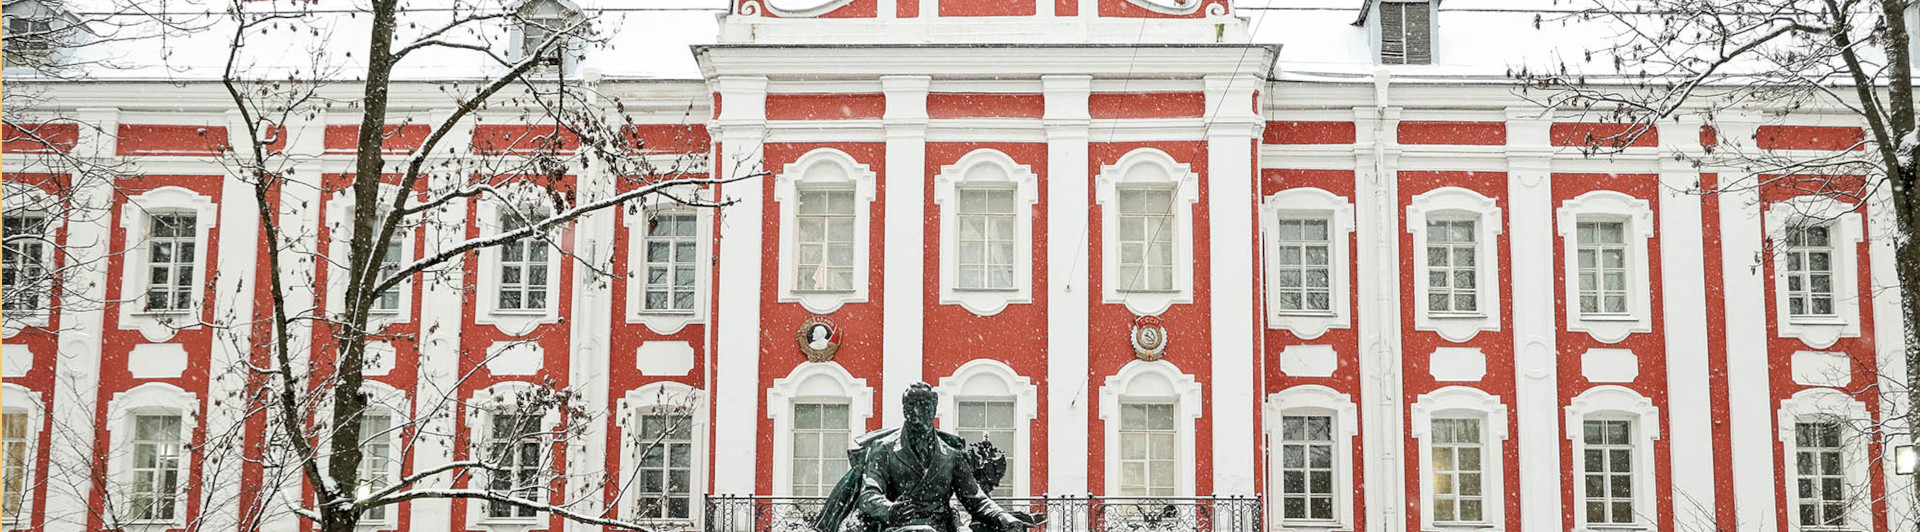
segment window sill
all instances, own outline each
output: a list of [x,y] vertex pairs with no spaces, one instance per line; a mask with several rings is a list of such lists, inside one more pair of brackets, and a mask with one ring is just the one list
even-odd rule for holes
[[[1484,313],[1437,312],[1428,311],[1427,317],[1431,319],[1446,320],[1464,320],[1485,319],[1489,316]],[[1491,525],[1456,525],[1459,526],[1493,526]]]
[[1607,322],[1634,322],[1640,320],[1637,316],[1630,314],[1599,314],[1577,313],[1577,320],[1584,321]]
[[1585,524],[1578,529],[1588,532],[1620,532],[1643,531],[1648,530],[1652,527],[1642,524],[1605,524],[1599,525]]
[[1491,523],[1483,523],[1443,522],[1433,524],[1433,528],[1446,529],[1471,530],[1485,530],[1496,529],[1498,525]]
[[1328,529],[1343,528],[1345,524],[1338,521],[1321,520],[1299,519],[1281,519],[1279,523],[1283,528]]
[[850,295],[856,293],[854,289],[836,290],[817,290],[795,289],[792,292],[799,295]]
[[546,316],[550,311],[546,309],[494,309],[489,311],[490,314],[502,316],[524,316],[541,317]]
[[1020,289],[1011,287],[1007,288],[965,288],[957,287],[950,290],[961,293],[996,294],[1008,294],[1017,293]]
[[1150,294],[1154,295],[1175,294],[1180,294],[1184,292],[1179,289],[1115,289],[1117,293],[1124,295],[1129,294]]
[[[1848,324],[1846,319],[1836,316],[1789,316],[1787,322],[1793,325],[1824,326],[1844,326]],[[1819,529],[1822,530],[1846,530],[1844,529]]]
[[538,517],[488,517],[480,519],[477,523],[482,526],[538,526],[542,524],[542,519]]
[[1274,314],[1278,316],[1293,317],[1331,318],[1338,317],[1337,313],[1331,310],[1274,310]]

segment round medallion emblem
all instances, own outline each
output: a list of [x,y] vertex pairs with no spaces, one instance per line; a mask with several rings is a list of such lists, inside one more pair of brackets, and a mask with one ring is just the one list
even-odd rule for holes
[[1130,341],[1137,358],[1144,361],[1156,361],[1162,359],[1168,342],[1167,333],[1161,322],[1157,317],[1149,316],[1144,316],[1136,318],[1130,333]]
[[801,351],[812,362],[824,362],[831,361],[841,342],[841,333],[831,319],[821,316],[813,316],[803,321],[796,332],[796,340]]

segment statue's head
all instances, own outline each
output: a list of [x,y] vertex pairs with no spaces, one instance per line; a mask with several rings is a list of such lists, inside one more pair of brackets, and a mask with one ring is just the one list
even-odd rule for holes
[[933,418],[937,415],[938,395],[934,388],[924,382],[916,382],[909,386],[904,393],[902,401],[906,422],[910,427],[918,425],[922,428],[931,428]]

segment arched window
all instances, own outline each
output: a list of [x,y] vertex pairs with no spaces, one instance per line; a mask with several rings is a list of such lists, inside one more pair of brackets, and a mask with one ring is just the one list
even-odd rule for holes
[[1859,337],[1861,333],[1859,311],[1859,245],[1864,239],[1863,217],[1856,206],[1825,197],[1808,195],[1770,204],[1763,215],[1771,249],[1776,323],[1782,337],[1798,338],[1814,349],[1826,349],[1842,338]]
[[944,429],[962,436],[970,443],[988,439],[1008,457],[1007,475],[991,494],[996,497],[1024,497],[1030,495],[1031,439],[1031,425],[1037,414],[1037,388],[1029,378],[1020,375],[1004,363],[988,359],[977,359],[963,364],[952,376],[939,379],[940,423]]
[[1269,431],[1269,514],[1289,528],[1344,528],[1352,522],[1355,487],[1352,477],[1354,466],[1352,441],[1358,430],[1356,407],[1349,396],[1324,386],[1303,384],[1268,396],[1266,417]]
[[1100,404],[1099,414],[1105,423],[1105,494],[1125,496],[1192,496],[1195,492],[1195,420],[1202,415],[1201,388],[1192,376],[1183,373],[1168,360],[1150,362],[1137,360],[1129,363],[1113,376],[1108,377],[1099,392]]
[[705,394],[701,390],[677,382],[656,382],[629,391],[620,401],[619,425],[622,431],[620,460],[624,489],[620,504],[624,506],[627,518],[640,521],[668,521],[699,525],[706,447],[704,443],[706,433]]
[[140,331],[149,341],[163,342],[171,338],[177,330],[197,328],[200,320],[195,313],[204,308],[211,243],[209,236],[217,221],[218,207],[211,198],[182,187],[166,186],[132,197],[122,207],[119,220],[126,240],[121,249],[127,250],[123,266],[119,311],[121,327]]
[[821,148],[809,152],[785,167],[775,178],[775,201],[780,203],[778,301],[798,303],[815,314],[829,314],[847,303],[867,302],[870,271],[870,205],[876,194],[876,174],[843,151]]
[[190,448],[199,415],[199,403],[195,395],[171,384],[150,382],[114,395],[108,406],[107,425],[112,453],[109,463],[109,486],[120,495],[121,505],[112,509],[111,528],[133,525],[179,526],[186,521],[189,475],[193,468]]
[[[556,241],[561,233],[555,226],[544,232],[537,231],[502,245],[481,250],[477,282],[479,292],[476,296],[480,311],[475,317],[475,324],[493,324],[503,332],[516,336],[528,335],[537,325],[558,322],[561,302],[559,291],[564,262],[561,250],[567,244]],[[481,235],[503,234],[534,226],[553,214],[544,191],[525,181],[505,187],[507,198],[493,197],[477,202],[475,219]]]
[[1277,192],[1264,199],[1260,211],[1269,327],[1287,329],[1303,339],[1316,339],[1330,329],[1350,327],[1350,238],[1354,228],[1354,208],[1348,199],[1321,189],[1303,187]]
[[1461,187],[1443,187],[1414,196],[1406,209],[1407,231],[1413,235],[1413,263],[1422,269],[1414,275],[1415,329],[1434,331],[1449,341],[1465,342],[1481,331],[1494,331],[1500,328],[1499,236],[1503,231],[1503,221],[1496,200]]
[[996,150],[980,149],[965,155],[934,178],[933,201],[940,205],[939,272],[941,304],[957,304],[978,315],[994,315],[1010,304],[1032,302],[1032,210],[1037,201],[1037,177],[1029,167]]
[[873,412],[873,392],[864,379],[856,379],[836,362],[805,362],[784,378],[776,379],[768,391],[767,414],[773,421],[774,462],[773,467],[773,490],[779,496],[826,496],[848,468],[846,451],[851,448],[854,438],[863,433]]
[[1158,315],[1175,303],[1190,303],[1193,299],[1193,206],[1197,201],[1198,177],[1187,164],[1180,163],[1164,152],[1153,148],[1140,148],[1126,154],[1113,164],[1104,166],[1095,180],[1095,200],[1102,208],[1102,302],[1123,304],[1136,315]]
[[45,417],[45,409],[40,399],[40,394],[24,387],[10,383],[0,385],[0,467],[0,522],[12,529],[23,529],[31,526],[34,479],[38,473],[33,468],[41,446],[40,435]]
[[1557,230],[1563,241],[1564,294],[1569,303],[1566,309],[1569,330],[1587,332],[1599,342],[1617,343],[1633,333],[1651,332],[1649,243],[1654,231],[1653,212],[1648,201],[1612,191],[1594,191],[1567,201],[1557,210]]
[[1420,493],[1420,513],[1425,530],[1454,526],[1488,526],[1498,528],[1504,525],[1504,490],[1503,445],[1508,436],[1507,408],[1498,397],[1470,387],[1449,386],[1419,396],[1411,411],[1411,435],[1419,441]]
[[1805,389],[1782,402],[1778,414],[1778,438],[1785,453],[1783,460],[1785,476],[1779,485],[1785,491],[1788,526],[1795,529],[1869,530],[1873,527],[1871,486],[1868,471],[1875,457],[1868,454],[1869,446],[1875,435],[1872,427],[1875,421],[1867,412],[1865,404],[1840,391],[1829,388]]
[[1660,438],[1659,413],[1653,402],[1628,388],[1608,385],[1592,388],[1575,397],[1566,408],[1565,434],[1572,446],[1576,522],[1581,530],[1632,528],[1649,528],[1658,522],[1658,508],[1652,496],[1655,490],[1654,442]]
[[[518,498],[538,503],[545,501],[551,471],[556,470],[551,451],[554,432],[562,423],[557,407],[532,401],[542,396],[533,383],[512,381],[496,384],[475,392],[468,400],[465,419],[471,445],[467,454],[468,459],[482,460],[492,465],[492,469],[469,480],[468,489],[485,489],[499,495]],[[523,527],[543,522],[539,512],[531,506],[497,502],[470,501],[466,504],[468,521],[485,525]]]

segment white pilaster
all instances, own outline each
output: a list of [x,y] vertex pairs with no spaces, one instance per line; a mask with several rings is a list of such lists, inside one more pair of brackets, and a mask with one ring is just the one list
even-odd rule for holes
[[1698,189],[1700,172],[1687,161],[1676,159],[1676,155],[1702,155],[1697,133],[1702,125],[1698,118],[1686,118],[1663,129],[1658,220],[1662,263],[1656,266],[1661,275],[1668,390],[1668,443],[1670,454],[1673,519],[1679,529],[1716,529],[1711,403],[1709,388],[1710,365],[1705,280],[1702,197],[1686,192]]
[[1258,468],[1254,453],[1257,442],[1254,409],[1259,394],[1254,376],[1260,336],[1256,327],[1262,317],[1255,307],[1260,295],[1253,273],[1258,271],[1254,202],[1259,195],[1254,142],[1263,124],[1252,95],[1264,84],[1254,76],[1210,76],[1206,78],[1206,108],[1213,112],[1207,132],[1209,247],[1212,386],[1210,392],[1214,493],[1221,495],[1254,495]]
[[[424,274],[421,294],[420,331],[426,331],[419,344],[418,375],[413,402],[420,430],[430,434],[454,434],[457,411],[457,387],[460,380],[462,312],[426,312],[425,309],[461,309],[464,301],[464,258],[457,257]],[[468,202],[451,202],[442,210],[427,215],[436,219],[426,226],[424,256],[436,255],[445,247],[465,240],[469,206]],[[452,530],[452,501],[443,499],[419,499],[411,502],[410,532],[447,532]],[[449,438],[421,438],[414,442],[413,468],[417,472],[452,460],[455,449]],[[453,127],[438,146],[453,150],[454,158],[469,152],[473,133],[473,122],[465,121]],[[429,184],[429,190],[446,191],[457,185],[455,173],[437,174]],[[446,489],[452,486],[450,475],[438,475],[418,483],[418,489]],[[433,113],[428,124],[440,124],[448,117],[446,112]]]
[[[320,316],[326,310],[315,306],[319,286],[315,273],[323,266],[314,259],[326,250],[317,249],[317,229],[325,223],[320,180],[323,172],[317,156],[323,152],[325,113],[320,111],[314,118],[288,126],[286,151],[298,162],[285,177],[290,183],[280,188],[279,227],[283,247],[278,255],[286,308],[293,312],[297,309],[311,309],[310,316]],[[304,320],[289,324],[289,354],[294,375],[307,375],[314,344],[312,322]],[[259,496],[270,496],[286,500],[297,500],[303,494],[304,478],[298,468],[286,468],[281,471],[267,471],[265,481],[278,483],[270,488],[262,485]],[[293,532],[299,529],[302,520],[296,515],[273,507],[260,524],[264,532]],[[237,202],[229,201],[228,207],[254,209],[253,197],[249,195]],[[274,424],[268,423],[268,432],[277,432]],[[271,308],[261,309],[263,315],[270,314]],[[254,291],[268,289],[262,285]]]
[[1558,311],[1555,299],[1554,220],[1551,167],[1553,149],[1549,144],[1550,117],[1543,116],[1538,108],[1511,108],[1507,110],[1508,146],[1509,233],[1511,254],[1512,306],[1515,349],[1515,398],[1519,480],[1521,525],[1523,530],[1555,530],[1561,525],[1560,410],[1555,334]]
[[[584,423],[579,437],[570,440],[567,469],[570,473],[569,499],[581,501],[582,512],[598,516],[603,509],[605,483],[611,482],[606,435],[620,416],[610,395],[610,356],[607,333],[612,330],[614,312],[610,277],[599,273],[612,270],[613,240],[616,234],[615,209],[606,209],[583,217],[576,222],[574,249],[579,259],[571,262],[574,276],[569,337],[570,354],[568,358],[569,384],[587,404],[604,412],[603,422]],[[591,165],[577,177],[582,204],[617,194],[613,176],[600,165]],[[571,532],[597,532],[604,527],[568,520],[564,529]]]
[[[715,345],[713,358],[716,376],[713,404],[715,425],[714,449],[714,474],[711,495],[751,495],[755,484],[759,413],[760,342],[763,261],[762,220],[764,216],[764,179],[748,179],[720,187],[716,197],[735,203],[720,212],[719,243],[719,275],[721,279],[715,303]],[[711,83],[721,95],[722,114],[714,124],[720,147],[714,159],[714,176],[721,178],[741,177],[762,171],[767,79],[753,76],[721,76]]]
[[[1903,321],[1902,301],[1896,262],[1894,238],[1899,232],[1891,194],[1874,194],[1868,206],[1868,241],[1870,252],[1869,264],[1872,300],[1869,307],[1874,321],[1874,344],[1877,350],[1876,359],[1879,363],[1882,395],[1881,416],[1909,412],[1913,406],[1907,393],[1915,383],[1907,383],[1910,344],[1920,342],[1920,331],[1907,330]],[[1896,501],[1913,494],[1914,475],[1895,474],[1895,453],[1887,452],[1882,465],[1887,491]],[[1911,504],[1889,503],[1887,507],[1888,530],[1913,530],[1920,518]],[[1904,420],[1889,417],[1883,420],[1894,430],[1913,430]],[[1887,445],[1905,445],[1911,442],[1899,441]],[[1907,238],[1920,238],[1919,234]]]
[[[1361,395],[1358,399],[1363,425],[1363,470],[1367,484],[1363,496],[1368,532],[1397,532],[1405,530],[1407,502],[1402,457],[1405,446],[1403,419],[1401,348],[1400,284],[1396,282],[1363,282],[1359,284],[1358,325],[1360,336],[1358,353]],[[1388,91],[1390,76],[1384,69],[1374,73],[1375,106],[1354,108],[1356,127],[1355,159],[1357,231],[1359,235],[1356,257],[1360,279],[1399,279],[1401,274],[1398,253],[1399,225],[1397,191],[1397,127],[1401,109],[1391,106]]]
[[922,380],[922,359],[924,331],[925,269],[926,174],[925,166],[927,114],[926,103],[930,78],[923,76],[883,76],[881,80],[887,107],[883,119],[886,137],[884,247],[883,286],[883,363],[882,390],[885,426],[897,426],[904,420],[900,397],[908,386]]
[[[1728,397],[1730,415],[1732,479],[1735,514],[1741,529],[1776,530],[1777,503],[1773,445],[1776,440],[1768,361],[1768,328],[1757,325],[1767,323],[1765,291],[1769,288],[1763,272],[1754,262],[1762,257],[1764,233],[1760,217],[1762,207],[1752,178],[1729,167],[1719,177],[1718,205],[1722,247],[1721,262],[1725,308]],[[1716,125],[1722,138],[1739,144],[1753,141],[1757,123],[1723,121]]]
[[[99,380],[105,305],[90,303],[62,306],[58,334],[59,356],[53,357],[56,376],[53,393],[46,399],[51,402],[50,464],[89,464],[95,459],[95,414],[100,395]],[[73,270],[71,278],[63,286],[69,302],[102,302],[106,300],[106,278],[111,232],[109,210],[114,197],[115,176],[73,176],[75,212],[95,214],[75,216],[65,221],[67,262]],[[88,530],[90,496],[93,490],[93,470],[82,467],[51,467],[46,473],[45,531],[51,532],[79,532]],[[118,109],[81,109],[74,114],[81,125],[73,155],[101,161],[115,155],[119,114]]]
[[1047,206],[1047,343],[1048,475],[1047,494],[1086,494],[1087,486],[1089,416],[1088,357],[1089,277],[1088,273],[1089,167],[1088,140],[1091,121],[1088,106],[1091,83],[1090,76],[1043,76],[1045,103],[1044,121],[1048,137]]

